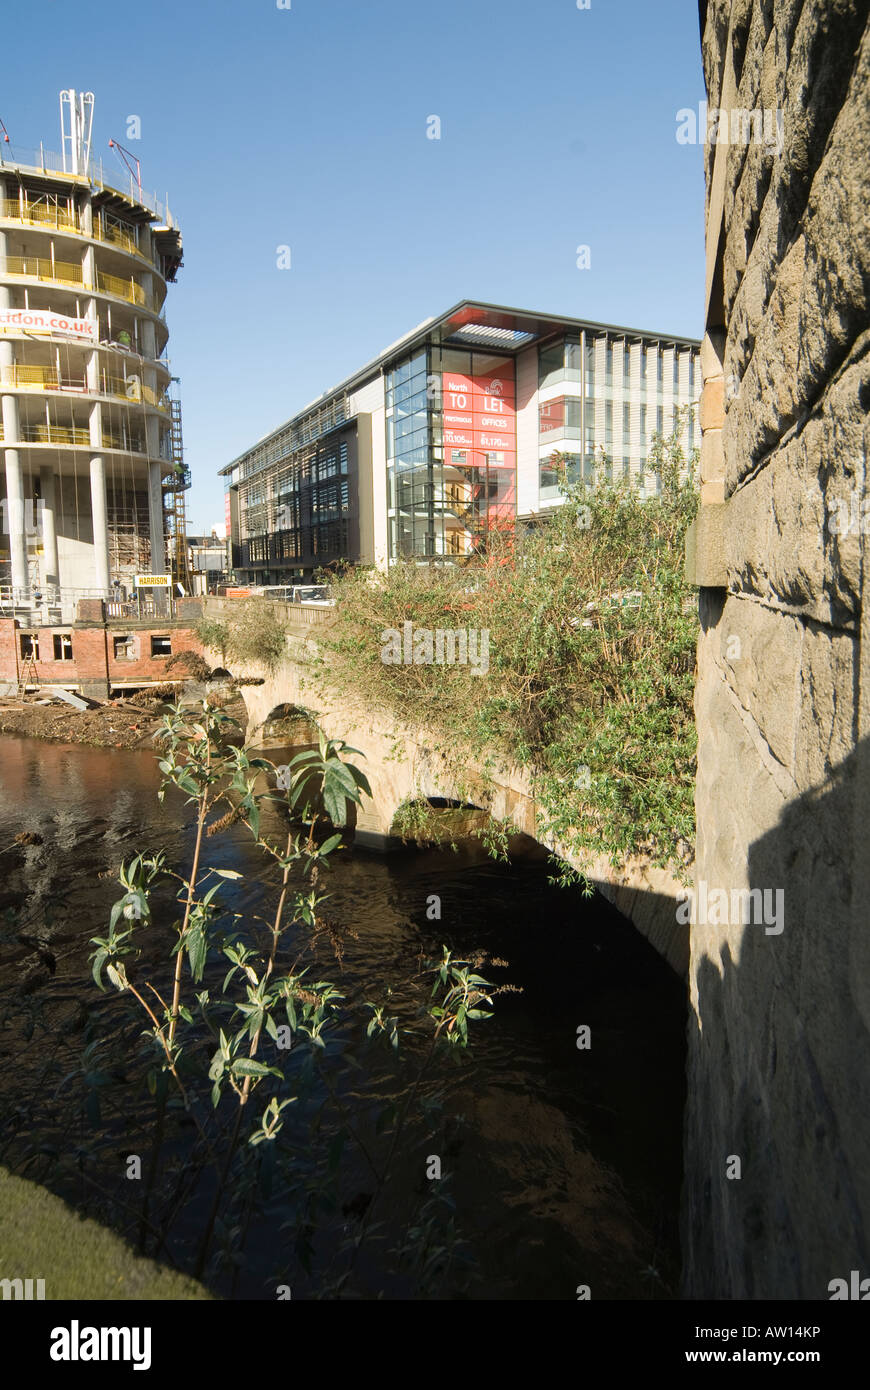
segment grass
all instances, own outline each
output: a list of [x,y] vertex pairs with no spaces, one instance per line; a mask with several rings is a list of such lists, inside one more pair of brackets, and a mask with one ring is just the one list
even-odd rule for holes
[[115,1300],[119,1301],[208,1300],[213,1297],[201,1284],[151,1260],[138,1257],[122,1239],[92,1220],[79,1217],[65,1202],[42,1187],[0,1168],[0,1210],[3,1214],[0,1241],[0,1279],[45,1279],[45,1300]]

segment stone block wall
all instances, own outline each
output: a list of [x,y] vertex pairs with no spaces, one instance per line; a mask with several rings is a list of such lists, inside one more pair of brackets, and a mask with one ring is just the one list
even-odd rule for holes
[[[702,353],[702,521],[696,528],[688,567],[700,588],[696,894],[691,934],[689,1074],[684,1205],[685,1297],[827,1299],[831,1280],[870,1271],[870,617],[862,601],[870,522],[867,458],[870,382],[870,24],[865,0],[701,0],[702,50],[710,110],[769,110],[781,140],[707,145],[707,332]],[[736,912],[730,893],[749,889],[760,894]]]

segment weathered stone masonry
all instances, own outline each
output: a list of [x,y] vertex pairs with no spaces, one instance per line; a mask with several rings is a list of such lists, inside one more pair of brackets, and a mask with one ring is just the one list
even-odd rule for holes
[[[785,138],[780,151],[752,143],[707,146],[707,331],[702,354],[702,508],[688,547],[688,571],[700,588],[701,629],[696,710],[699,733],[697,878],[711,887],[784,889],[784,931],[771,936],[759,925],[693,923],[684,1235],[687,1297],[828,1299],[830,1280],[870,1271],[870,615],[862,599],[868,554],[867,415],[870,398],[870,32],[867,0],[701,0],[702,51],[710,107],[780,110]],[[740,1180],[725,1177],[731,1155],[741,1160]]]

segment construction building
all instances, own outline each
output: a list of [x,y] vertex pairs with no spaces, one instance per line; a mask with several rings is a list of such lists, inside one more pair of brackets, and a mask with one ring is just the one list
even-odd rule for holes
[[181,234],[166,205],[142,190],[138,162],[112,140],[111,170],[91,154],[93,94],[61,93],[61,153],[19,149],[0,131],[0,456],[4,462],[3,534],[0,546],[0,613],[24,625],[72,623],[80,600],[128,604],[138,596],[141,577],[167,575],[183,582],[188,573],[183,497],[189,484],[182,453],[180,404],[173,398],[165,307],[168,283],[175,281],[182,257]]
[[385,567],[402,558],[433,563],[460,561],[485,548],[489,534],[545,514],[564,499],[559,480],[589,479],[604,453],[611,476],[627,477],[644,495],[653,495],[661,484],[647,460],[654,433],[669,435],[680,418],[686,459],[700,440],[695,409],[701,386],[698,340],[463,300],[442,316],[427,320],[224,467],[226,520],[236,581],[266,586],[305,578],[340,561]]

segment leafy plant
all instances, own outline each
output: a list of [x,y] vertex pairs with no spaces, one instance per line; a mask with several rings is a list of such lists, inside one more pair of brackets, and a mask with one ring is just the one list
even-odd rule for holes
[[[370,790],[365,775],[348,759],[359,754],[341,741],[327,739],[293,759],[277,793],[272,764],[228,742],[230,717],[206,703],[195,713],[176,707],[164,717],[160,798],[171,785],[184,795],[193,813],[194,841],[190,869],[178,874],[161,854],[139,853],[119,871],[123,894],[112,907],[106,934],[92,939],[94,980],[127,996],[146,1019],[144,1068],[155,1105],[153,1141],[140,1218],[140,1248],[158,1231],[155,1254],[169,1238],[177,1212],[199,1192],[209,1200],[192,1272],[231,1270],[234,1284],[243,1265],[251,1223],[278,1188],[293,1209],[299,1259],[310,1271],[323,1212],[336,1209],[343,1145],[356,1145],[371,1173],[375,1188],[361,1222],[337,1247],[345,1263],[330,1287],[343,1288],[352,1278],[362,1242],[384,1239],[380,1224],[373,1222],[427,1070],[438,1051],[461,1052],[468,1046],[468,1022],[486,1018],[492,990],[471,962],[455,961],[447,950],[418,977],[436,975],[431,997],[422,1010],[431,1031],[429,1046],[419,1065],[400,1048],[399,1016],[376,1002],[349,1006],[337,984],[319,977],[312,964],[316,944],[326,936],[341,955],[341,926],[324,912],[323,878],[341,843],[341,832],[329,833]],[[344,1060],[340,1034],[358,1021],[370,1046],[386,1040],[391,1066],[416,1067],[401,1106],[382,1110],[376,1130],[379,1153],[340,1093]],[[207,865],[210,839],[233,823],[245,826],[275,868],[277,897],[267,913],[234,910],[221,901],[221,889],[243,878],[238,870]],[[169,888],[177,906],[168,954],[169,988],[162,988],[141,971],[142,933],[161,922],[159,902]],[[196,1132],[193,1150],[169,1190],[161,1182],[166,1134],[179,1105]],[[263,832],[261,810],[268,799],[296,814],[282,843]],[[341,1123],[327,1145],[318,1143],[327,1101]],[[87,1060],[92,1096],[103,1074]],[[286,1134],[288,1111],[301,1113],[293,1134]],[[429,1241],[432,1214],[420,1228]]]
[[[523,535],[491,537],[486,553],[458,566],[395,565],[387,575],[357,570],[334,581],[335,623],[320,635],[309,673],[311,681],[386,710],[397,724],[425,729],[427,747],[438,751],[457,794],[481,804],[480,781],[495,764],[516,764],[530,773],[539,814],[538,835],[581,859],[605,853],[614,863],[636,854],[681,871],[694,841],[695,729],[693,711],[697,602],[683,575],[684,540],[697,506],[694,460],[683,457],[680,418],[670,439],[656,435],[647,461],[647,481],[656,480],[657,493],[644,499],[627,479],[610,480],[611,464],[603,452],[589,481],[570,481],[565,456],[554,456],[554,471],[562,471],[562,502]],[[382,633],[408,621],[427,629],[475,628],[489,632],[489,670],[484,677],[462,664],[384,664]]]
[[230,627],[228,623],[212,618],[202,613],[196,624],[194,631],[199,641],[203,646],[220,652],[222,664],[225,666],[230,643]]

